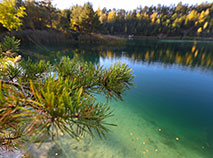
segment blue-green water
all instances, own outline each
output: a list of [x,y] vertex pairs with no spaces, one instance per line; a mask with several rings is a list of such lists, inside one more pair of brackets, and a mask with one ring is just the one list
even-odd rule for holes
[[[203,41],[159,41],[130,41],[125,46],[113,47],[86,45],[78,45],[23,47],[21,51],[24,57],[30,56],[35,60],[42,59],[49,60],[53,63],[59,61],[63,55],[72,57],[77,55],[87,61],[91,61],[95,64],[98,63],[107,67],[111,64],[118,61],[128,63],[136,75],[135,82],[136,87],[128,91],[125,95],[125,102],[111,102],[110,104],[114,112],[115,116],[108,120],[119,126],[111,128],[111,133],[107,134],[107,140],[94,139],[87,137],[83,140],[79,142],[65,136],[61,137],[57,143],[58,148],[45,149],[48,157],[97,158],[139,158],[143,157],[152,158],[213,158],[213,42]],[[100,100],[105,100],[100,96]]]

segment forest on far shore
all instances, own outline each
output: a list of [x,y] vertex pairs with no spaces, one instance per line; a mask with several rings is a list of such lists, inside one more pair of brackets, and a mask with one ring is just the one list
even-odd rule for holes
[[[16,0],[16,7],[23,7],[26,14],[22,17],[23,25],[20,26],[22,30],[54,30],[66,33],[72,32],[89,33],[93,32],[97,33],[115,35],[126,35],[149,36],[188,36],[213,37],[213,3],[204,3],[197,5],[185,5],[180,2],[178,5],[166,6],[161,5],[146,7],[139,7],[131,11],[127,11],[123,9],[107,9],[105,8],[94,11],[92,4],[88,2],[82,6],[76,5],[64,10],[57,9],[50,0],[34,1],[36,0]],[[0,26],[0,32],[6,32],[7,30],[2,23]]]

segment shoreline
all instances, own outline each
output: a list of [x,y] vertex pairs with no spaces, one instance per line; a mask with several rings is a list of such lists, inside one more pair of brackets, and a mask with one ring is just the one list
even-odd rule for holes
[[213,41],[213,37],[202,37],[194,36],[196,37],[190,36],[168,36],[164,35],[152,36],[147,36],[127,35],[112,35],[108,34],[92,33],[88,33],[72,32],[66,33],[54,30],[24,30],[20,31],[14,31],[10,33],[6,32],[4,33],[0,33],[0,39],[3,39],[4,36],[9,35],[14,36],[22,41],[22,43],[27,44],[40,45],[47,44],[51,44],[72,43],[77,43],[82,44],[80,43],[97,44],[101,44],[113,46],[114,45],[124,45],[127,41],[132,40],[190,40],[209,41]]
[[[190,36],[144,36],[132,35],[126,36],[128,35],[110,35],[111,37],[115,37],[127,39],[144,40],[204,40],[213,41],[213,37],[206,37]],[[132,37],[129,37],[130,36]]]

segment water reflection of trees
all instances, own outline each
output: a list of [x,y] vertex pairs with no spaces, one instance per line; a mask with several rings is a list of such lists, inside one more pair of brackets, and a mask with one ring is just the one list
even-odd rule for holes
[[97,64],[99,61],[99,55],[96,49],[94,50],[86,46],[80,47],[78,45],[74,45],[70,46],[69,45],[65,45],[66,46],[26,46],[22,46],[22,48],[20,50],[20,54],[22,54],[25,60],[26,59],[29,57],[33,59],[33,61],[46,60],[50,61],[52,63],[59,62],[63,56],[69,56],[70,58],[77,57],[85,61],[89,61],[95,64]]
[[121,50],[124,52],[122,54],[120,49],[120,51],[116,51],[106,50],[100,51],[101,56],[108,58],[119,57],[117,58],[123,57],[127,58],[134,62],[145,62],[149,64],[152,64],[157,62],[166,65],[172,65],[172,64],[176,65],[185,66],[193,68],[199,67],[200,68],[209,69],[213,69],[213,47],[209,44],[193,42],[194,43],[173,43],[161,42],[157,42],[150,44],[148,41],[148,43],[140,45],[135,44],[131,45],[128,46]]
[[213,47],[211,43],[199,42],[188,42],[154,41],[133,41],[124,46],[119,48],[117,47],[94,46],[88,45],[78,45],[54,47],[53,46],[47,47],[41,48],[43,47],[28,47],[30,48],[23,47],[22,53],[25,57],[29,56],[35,60],[42,59],[49,60],[52,62],[56,62],[60,60],[62,56],[70,56],[71,58],[76,56],[85,60],[86,61],[90,61],[97,65],[100,57],[105,58],[119,58],[123,57],[127,58],[133,62],[141,63],[145,62],[149,64],[160,63],[166,65],[176,65],[189,67],[194,68],[198,67],[204,69],[213,69]]

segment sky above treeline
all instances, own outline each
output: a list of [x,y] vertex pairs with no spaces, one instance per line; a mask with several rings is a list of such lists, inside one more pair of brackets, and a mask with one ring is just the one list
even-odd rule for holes
[[100,7],[101,9],[105,7],[108,9],[112,9],[114,8],[119,9],[132,10],[137,8],[138,7],[143,6],[141,7],[148,6],[152,6],[152,5],[156,6],[159,4],[169,6],[173,4],[177,4],[180,2],[182,2],[182,4],[187,4],[192,5],[199,4],[204,2],[213,3],[213,0],[181,0],[183,1],[177,0],[54,0],[52,1],[54,5],[55,6],[60,9],[67,9],[74,5],[79,4],[77,5],[82,5],[88,1],[93,4],[93,8],[96,10]]

